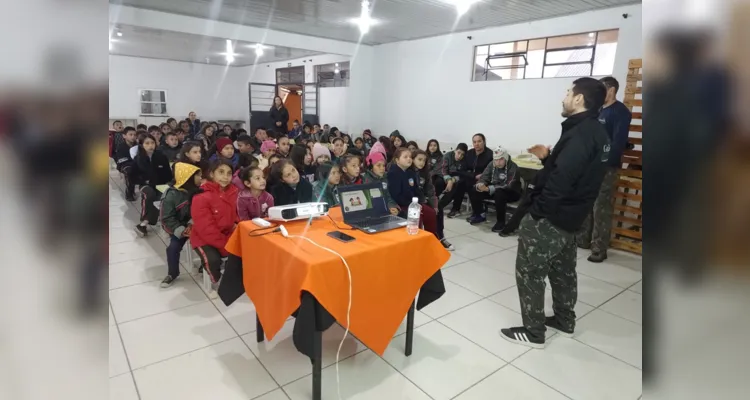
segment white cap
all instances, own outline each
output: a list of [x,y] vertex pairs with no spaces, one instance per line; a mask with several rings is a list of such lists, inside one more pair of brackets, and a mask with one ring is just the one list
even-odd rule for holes
[[412,200],[412,202],[418,202],[418,197],[413,197]]

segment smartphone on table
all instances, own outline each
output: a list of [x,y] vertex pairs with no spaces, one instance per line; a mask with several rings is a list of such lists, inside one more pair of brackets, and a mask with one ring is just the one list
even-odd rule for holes
[[338,231],[332,231],[327,233],[327,235],[333,238],[342,242],[347,243],[355,240],[355,238],[345,233]]

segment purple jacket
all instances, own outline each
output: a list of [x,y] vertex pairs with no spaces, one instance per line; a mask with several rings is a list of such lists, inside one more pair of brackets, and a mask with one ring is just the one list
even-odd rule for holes
[[250,189],[246,188],[239,193],[237,201],[237,211],[240,221],[251,220],[254,218],[264,218],[268,216],[268,208],[273,207],[274,205],[274,198],[269,193],[265,191],[257,198],[252,195]]

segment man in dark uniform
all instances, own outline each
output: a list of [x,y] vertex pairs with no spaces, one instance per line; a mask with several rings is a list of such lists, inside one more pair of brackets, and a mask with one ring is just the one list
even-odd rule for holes
[[[500,332],[503,339],[535,348],[543,348],[545,343],[545,332],[548,327],[568,336],[573,334],[575,323],[574,307],[577,301],[576,240],[575,234],[592,208],[598,194],[606,171],[610,146],[610,142],[605,128],[597,119],[606,95],[606,87],[596,79],[586,77],[575,80],[563,101],[562,116],[567,118],[562,124],[562,133],[553,150],[543,145],[536,145],[527,150],[542,160],[544,167],[538,174],[538,181],[531,193],[531,204],[529,213],[522,219],[519,230],[519,243],[516,262],[516,277],[521,307],[523,326],[504,329]],[[545,318],[544,307],[545,279],[548,275],[552,290],[554,316]]]
[[597,263],[604,261],[607,257],[607,250],[609,246],[614,208],[613,204],[615,185],[618,175],[617,171],[621,164],[622,155],[627,145],[632,114],[628,108],[616,99],[616,94],[619,88],[619,82],[614,77],[605,77],[600,80],[607,89],[607,95],[598,120],[603,124],[608,134],[611,144],[608,163],[604,179],[592,211],[587,217],[577,237],[578,246],[584,249],[591,249],[591,254],[587,260]]

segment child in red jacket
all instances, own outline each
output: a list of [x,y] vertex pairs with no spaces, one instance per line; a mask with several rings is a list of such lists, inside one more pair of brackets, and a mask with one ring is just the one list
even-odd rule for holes
[[[203,192],[194,196],[191,206],[191,215],[193,219],[193,226],[190,236],[191,244],[201,258],[204,273],[209,273],[211,279],[214,284],[218,283],[221,276],[221,258],[229,255],[224,248],[238,221],[237,210],[237,199],[239,190],[231,183],[232,177],[232,166],[224,160],[218,160],[211,164],[208,170],[208,181],[201,186]],[[215,287],[209,295],[216,298]]]
[[240,171],[239,177],[243,183],[244,189],[238,194],[237,211],[240,221],[251,220],[254,218],[264,218],[268,216],[268,209],[274,206],[274,199],[266,190],[266,181],[263,176],[263,171],[257,167],[247,167]]

